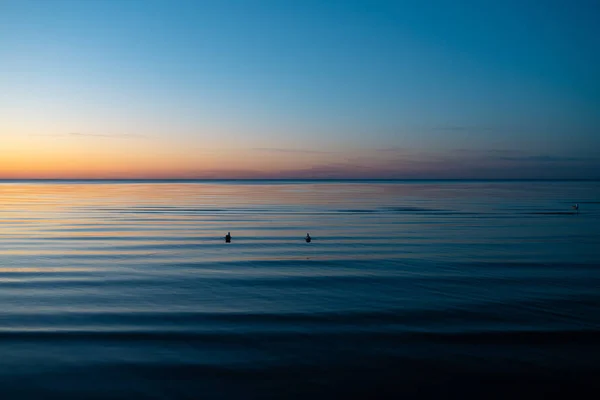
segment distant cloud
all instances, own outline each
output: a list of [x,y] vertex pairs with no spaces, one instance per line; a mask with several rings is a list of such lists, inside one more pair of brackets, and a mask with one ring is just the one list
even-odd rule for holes
[[565,156],[549,154],[537,154],[515,149],[454,149],[452,152],[457,156],[465,160],[472,159],[490,161],[501,161],[535,163],[568,163],[575,162],[600,161],[598,158],[583,157]]
[[406,148],[394,146],[392,146],[385,148],[381,148],[375,149],[375,151],[380,152],[387,152],[402,153],[411,152],[411,150]]
[[305,149],[280,148],[255,148],[252,150],[257,151],[264,152],[283,153],[287,153],[308,154],[330,154],[333,152],[329,151],[324,151]]
[[510,149],[474,149],[461,148],[452,150],[452,152],[462,154],[468,153],[466,154],[501,155],[512,155],[523,154],[524,152],[520,150]]
[[500,156],[495,158],[497,159],[506,161],[529,162],[540,162],[544,163],[549,162],[577,162],[592,161],[596,159],[584,157],[571,157],[551,155],[525,155],[523,156]]

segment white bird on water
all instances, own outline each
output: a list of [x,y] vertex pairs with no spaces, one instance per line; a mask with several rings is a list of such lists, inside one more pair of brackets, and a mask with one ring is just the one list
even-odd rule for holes
[[574,204],[576,205],[572,205],[572,209],[576,210],[577,213],[579,213],[579,204]]

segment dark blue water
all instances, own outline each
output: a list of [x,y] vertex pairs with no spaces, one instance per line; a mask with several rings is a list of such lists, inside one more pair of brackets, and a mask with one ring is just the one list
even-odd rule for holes
[[[570,395],[600,388],[596,382],[600,369],[600,182],[220,182],[139,182],[2,182],[0,186],[0,398],[152,398],[363,398],[514,397],[541,398],[550,394]],[[229,245],[221,239],[229,230],[234,238]],[[308,231],[314,239],[309,245],[302,239]],[[580,203],[580,214],[572,212],[572,203]]]

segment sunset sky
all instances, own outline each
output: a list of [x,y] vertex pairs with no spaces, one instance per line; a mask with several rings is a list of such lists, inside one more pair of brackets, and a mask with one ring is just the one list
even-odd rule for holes
[[591,0],[571,1],[270,1],[40,0],[0,0],[0,179],[31,178],[600,178],[600,2]]

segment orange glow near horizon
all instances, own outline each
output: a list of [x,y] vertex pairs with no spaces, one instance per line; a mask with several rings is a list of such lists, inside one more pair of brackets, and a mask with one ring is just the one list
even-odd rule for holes
[[202,147],[201,144],[190,143],[186,146],[172,143],[164,139],[152,138],[103,137],[85,136],[79,137],[66,135],[23,135],[2,138],[2,146],[0,150],[0,179],[50,179],[153,178],[161,179],[172,178],[259,178],[263,176],[288,170],[301,170],[316,165],[330,162],[333,156],[316,152],[271,152],[253,148],[215,147]]

